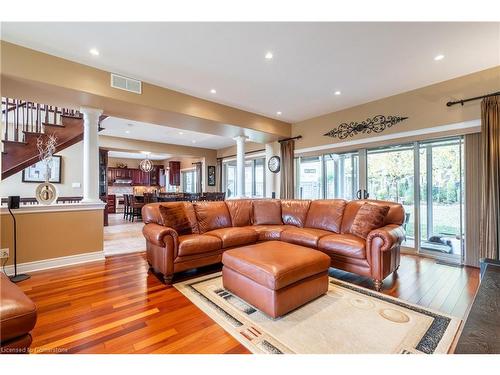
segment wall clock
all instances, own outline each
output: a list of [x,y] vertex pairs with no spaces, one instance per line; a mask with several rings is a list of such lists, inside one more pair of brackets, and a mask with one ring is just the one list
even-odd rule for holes
[[270,158],[268,162],[268,166],[269,170],[273,173],[278,173],[280,170],[280,157],[278,156],[274,156]]

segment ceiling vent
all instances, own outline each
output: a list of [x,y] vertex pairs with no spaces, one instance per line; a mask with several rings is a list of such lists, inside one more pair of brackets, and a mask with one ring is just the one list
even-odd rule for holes
[[142,94],[142,83],[141,81],[129,78],[115,74],[111,73],[111,87],[131,92],[138,94]]

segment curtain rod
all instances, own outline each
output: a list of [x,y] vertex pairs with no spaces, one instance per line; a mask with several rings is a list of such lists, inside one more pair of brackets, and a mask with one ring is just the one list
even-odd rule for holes
[[500,95],[500,91],[497,91],[497,92],[480,96],[475,97],[456,101],[450,101],[445,104],[449,107],[457,104],[461,104],[463,106],[464,103],[467,102],[481,99],[489,97],[494,96]]
[[280,140],[277,141],[280,143],[285,142],[287,141],[301,139],[302,137],[300,134],[299,136],[288,138]]

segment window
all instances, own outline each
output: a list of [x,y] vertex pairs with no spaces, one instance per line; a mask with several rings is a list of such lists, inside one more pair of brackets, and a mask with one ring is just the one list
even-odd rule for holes
[[196,193],[196,171],[194,170],[189,170],[187,171],[181,171],[182,177],[182,188],[183,192],[190,193]]
[[315,156],[313,157],[299,157],[296,161],[296,167],[297,171],[296,175],[297,181],[297,196],[301,199],[319,199],[323,197],[322,188],[322,156]]
[[[244,166],[245,180],[245,184],[244,188],[245,190],[244,197],[265,197],[265,158],[259,158],[257,159],[247,159]],[[236,161],[234,160],[223,162],[223,188],[226,193],[226,198],[235,197],[237,193],[236,190]]]
[[358,190],[358,153],[350,153],[346,154],[328,154],[324,155],[325,173],[325,197],[328,199],[339,198],[351,200],[355,198],[356,191]]

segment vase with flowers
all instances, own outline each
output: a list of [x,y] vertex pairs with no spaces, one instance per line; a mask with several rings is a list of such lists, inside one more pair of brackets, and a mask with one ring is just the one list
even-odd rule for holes
[[53,203],[57,200],[58,193],[56,187],[50,182],[50,178],[53,165],[53,154],[55,153],[57,141],[57,137],[53,134],[43,134],[37,138],[37,147],[39,154],[39,160],[43,163],[45,172],[45,181],[37,186],[35,196],[39,204],[49,205]]

